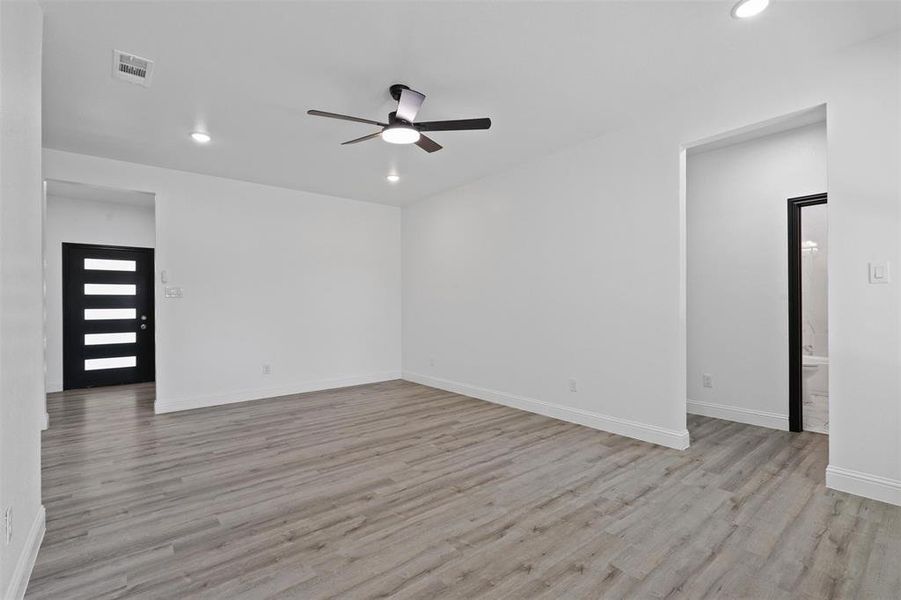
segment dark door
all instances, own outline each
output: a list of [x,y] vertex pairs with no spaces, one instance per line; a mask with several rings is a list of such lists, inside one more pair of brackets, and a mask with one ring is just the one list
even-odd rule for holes
[[153,249],[62,243],[63,279],[63,367],[64,389],[72,389],[153,381],[155,372],[154,359],[154,311],[153,300],[154,276]]
[[788,199],[788,263],[789,292],[788,296],[789,318],[789,430],[793,432],[803,432],[803,391],[802,384],[803,346],[802,324],[803,320],[802,303],[802,233],[801,223],[803,207],[827,203],[827,193],[806,196]]

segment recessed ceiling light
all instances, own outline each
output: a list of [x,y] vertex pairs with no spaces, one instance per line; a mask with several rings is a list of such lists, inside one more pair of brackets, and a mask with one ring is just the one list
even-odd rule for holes
[[770,0],[739,0],[734,6],[731,13],[734,18],[740,18],[742,19],[752,17],[764,11],[768,6]]
[[201,144],[205,144],[211,141],[210,135],[204,132],[197,131],[192,133],[191,134],[191,138],[196,142]]
[[395,144],[411,144],[417,142],[420,137],[419,131],[409,126],[396,125],[387,127],[381,132],[381,136],[384,141]]
[[386,176],[386,180],[391,183],[397,183],[400,179],[399,175],[395,174],[389,174]]

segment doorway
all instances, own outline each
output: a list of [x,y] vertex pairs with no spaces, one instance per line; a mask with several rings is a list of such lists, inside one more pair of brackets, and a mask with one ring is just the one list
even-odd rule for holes
[[827,294],[826,193],[787,199],[788,211],[789,351],[789,429],[794,432],[809,431],[828,434],[828,375]]
[[[685,379],[687,413],[781,430],[798,429],[798,417],[790,427],[790,380],[788,270],[786,259],[786,199],[805,196],[826,190],[826,138],[825,107],[816,108],[691,144],[683,153],[682,191],[684,226]],[[816,327],[816,334],[825,339],[825,328]]]
[[66,390],[90,387],[149,382],[155,380],[153,315],[154,253],[153,248],[142,248],[71,243],[62,243],[63,287],[63,386]]

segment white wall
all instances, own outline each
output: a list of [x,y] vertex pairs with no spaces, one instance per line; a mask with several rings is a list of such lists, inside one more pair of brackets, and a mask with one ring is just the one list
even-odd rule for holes
[[[404,371],[407,378],[674,447],[685,447],[688,441],[683,390],[684,368],[679,362],[679,201],[665,202],[678,191],[678,144],[663,144],[655,131],[615,134],[415,204],[404,211]],[[569,391],[570,378],[575,379],[577,392]]]
[[[690,153],[687,160],[687,367],[688,411],[696,413],[782,429],[788,429],[788,321],[787,198],[826,192],[826,128],[824,122],[713,150]],[[713,387],[702,386],[702,375],[712,375]]]
[[0,593],[5,598],[20,598],[23,594],[44,529],[44,511],[41,505],[40,434],[43,417],[43,340],[41,219],[42,215],[41,157],[41,63],[42,11],[35,1],[0,2],[0,515],[7,506],[12,510],[12,536],[9,544],[5,543],[5,530],[0,527]]
[[[865,264],[872,260],[899,261],[900,148],[899,45],[897,33],[803,64],[786,64],[781,72],[747,65],[732,78],[683,98],[660,95],[650,99],[642,118],[602,137],[412,205],[404,213],[404,371],[408,377],[574,418],[591,413],[594,425],[631,431],[632,435],[674,443],[685,428],[686,362],[683,291],[683,212],[680,206],[680,146],[825,103],[828,107],[828,157],[830,217],[830,469],[826,479],[832,486],[901,503],[901,324],[898,285],[868,286]],[[567,392],[568,377],[578,378],[579,392]]]
[[[183,299],[165,298],[158,278],[156,294],[156,325],[157,411],[161,412],[395,378],[400,376],[400,321],[401,299],[400,218],[398,208],[51,150],[44,150],[44,177],[156,193],[156,270],[167,270],[170,285],[183,287]],[[263,364],[271,364],[271,375],[263,375]]]
[[55,196],[48,193],[45,224],[46,346],[46,388],[48,392],[61,391],[63,384],[62,351],[63,344],[62,317],[62,243],[67,242],[143,247],[153,248],[155,244],[154,207],[147,206]]

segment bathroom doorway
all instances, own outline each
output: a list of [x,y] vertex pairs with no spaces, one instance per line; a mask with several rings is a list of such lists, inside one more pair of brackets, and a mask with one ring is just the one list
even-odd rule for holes
[[789,429],[796,432],[807,431],[828,434],[829,421],[828,416],[828,290],[827,193],[823,193],[788,199],[789,351]]

